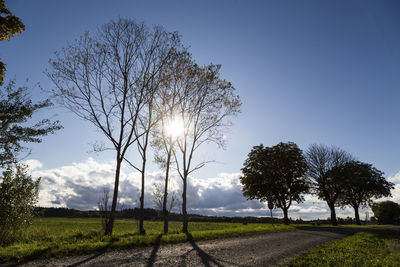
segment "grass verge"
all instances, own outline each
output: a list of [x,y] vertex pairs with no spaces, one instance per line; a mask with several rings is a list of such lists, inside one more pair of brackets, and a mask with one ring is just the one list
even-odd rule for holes
[[180,232],[182,225],[180,222],[170,222],[169,227],[170,233],[166,235],[162,235],[162,222],[155,222],[145,221],[146,236],[138,235],[137,228],[137,221],[133,220],[116,220],[112,236],[103,236],[101,232],[101,223],[99,219],[46,218],[35,219],[34,224],[25,231],[18,233],[13,237],[14,242],[5,247],[0,247],[0,262],[20,262],[40,258],[58,257],[99,252],[115,249],[123,249],[161,244],[187,242],[190,239],[195,241],[213,239],[286,231],[292,231],[296,229],[294,226],[290,226],[279,224],[250,224],[244,225],[240,223],[215,223],[193,222],[189,223],[189,228],[190,236]]
[[291,266],[376,266],[400,266],[400,232],[392,230],[379,230],[381,231],[367,232],[360,232],[352,236],[350,236],[332,243],[320,246],[308,254],[298,257]]

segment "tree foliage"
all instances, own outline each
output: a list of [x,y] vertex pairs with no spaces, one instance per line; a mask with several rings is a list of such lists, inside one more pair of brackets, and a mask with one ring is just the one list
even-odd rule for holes
[[331,212],[331,223],[336,226],[337,224],[335,208],[338,204],[338,199],[342,190],[342,184],[339,176],[333,174],[330,170],[353,160],[353,157],[345,151],[335,146],[328,146],[321,144],[312,144],[305,153],[307,164],[307,175],[312,181],[312,188],[315,194],[321,199],[327,202]]
[[[18,34],[25,30],[25,26],[19,18],[13,15],[9,9],[5,7],[5,3],[4,0],[0,0],[0,41],[6,40],[7,38],[8,42],[15,34]],[[5,69],[5,65],[1,60],[0,63],[0,85],[4,84],[3,83]]]
[[400,206],[398,203],[391,201],[381,201],[383,202],[373,203],[371,207],[375,217],[378,221],[379,223],[384,224],[400,224]]
[[44,119],[31,126],[27,126],[26,124],[32,117],[35,112],[41,109],[48,107],[52,105],[50,101],[46,100],[37,103],[33,103],[28,93],[26,87],[15,88],[15,81],[10,81],[0,93],[0,166],[4,167],[12,163],[16,162],[18,154],[22,151],[26,150],[21,143],[25,143],[30,142],[39,143],[42,141],[41,137],[54,132],[62,128],[58,121],[51,122],[49,119]]
[[33,181],[31,176],[27,172],[27,167],[21,164],[17,164],[13,166],[9,166],[3,173],[0,184],[0,245],[5,244],[10,241],[10,234],[24,228],[30,224],[35,206],[38,199],[38,190],[40,179]]
[[285,223],[288,223],[288,216],[287,212],[293,201],[300,203],[304,201],[303,194],[309,192],[309,181],[305,176],[307,166],[301,151],[295,143],[290,142],[288,143],[280,143],[271,147],[265,147],[262,145],[256,146],[250,151],[242,169],[242,174],[240,181],[243,185],[242,189],[244,196],[250,199],[257,199],[263,202],[268,201],[277,207],[283,209]]
[[372,203],[372,198],[377,198],[386,197],[391,195],[390,191],[393,187],[393,184],[389,182],[383,177],[383,173],[375,168],[370,164],[363,163],[358,161],[352,161],[340,166],[333,168],[330,172],[332,176],[336,176],[335,180],[340,181],[342,189],[338,201],[341,206],[351,205],[355,212],[356,223],[360,225],[359,210],[360,206],[364,207]]

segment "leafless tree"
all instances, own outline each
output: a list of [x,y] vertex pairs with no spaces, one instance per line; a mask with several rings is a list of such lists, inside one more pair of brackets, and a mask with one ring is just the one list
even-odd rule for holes
[[110,189],[108,188],[104,188],[98,202],[98,207],[100,214],[101,218],[102,226],[103,231],[105,231],[107,226],[107,220],[109,217],[110,208],[109,203],[109,195]]
[[[164,200],[166,199],[164,194],[161,188],[161,186],[155,183],[154,184],[154,189],[152,194],[153,196],[153,202],[155,206],[156,209],[160,211],[163,211],[164,207]],[[178,197],[175,193],[172,193],[166,202],[170,204],[167,207],[167,212],[169,213],[176,207],[180,204]]]
[[145,101],[144,108],[140,111],[138,115],[136,127],[134,127],[134,134],[138,152],[141,158],[141,164],[136,165],[125,157],[126,162],[133,168],[141,173],[141,187],[140,202],[139,225],[139,234],[145,234],[144,223],[144,203],[145,185],[146,167],[148,159],[148,151],[152,129],[153,129],[160,119],[160,113],[156,111],[158,99],[160,95],[159,91],[162,83],[169,79],[168,74],[171,72],[167,69],[176,59],[180,52],[183,48],[180,42],[179,36],[175,33],[168,33],[162,28],[158,26],[154,28],[153,32],[150,36],[150,43],[147,49],[148,53],[145,60],[147,62],[146,66],[152,74],[147,80],[147,93],[145,97]]
[[105,234],[111,234],[113,229],[118,193],[121,165],[127,154],[128,150],[145,132],[138,133],[138,123],[141,112],[148,103],[153,90],[152,84],[162,70],[164,62],[168,60],[177,40],[176,35],[165,32],[161,27],[148,28],[142,23],[137,23],[132,20],[120,18],[116,21],[112,21],[98,28],[97,34],[92,35],[87,33],[56,54],[54,59],[50,61],[52,69],[46,73],[55,85],[54,93],[63,105],[81,118],[94,124],[106,137],[111,145],[110,147],[103,147],[99,150],[113,149],[116,153],[116,164],[114,188],[112,203]]
[[223,148],[225,144],[225,139],[222,134],[231,123],[229,117],[236,115],[240,110],[241,103],[239,97],[235,93],[232,84],[220,78],[220,66],[216,65],[210,65],[202,67],[192,64],[182,75],[180,83],[180,90],[176,115],[183,121],[183,132],[182,137],[177,139],[177,149],[173,151],[176,166],[183,183],[182,196],[183,232],[188,233],[187,203],[187,184],[189,175],[202,167],[210,161],[203,161],[195,164],[193,160],[196,151],[202,144],[209,143],[214,143]]
[[331,222],[333,225],[337,225],[335,207],[339,198],[343,184],[335,181],[335,176],[329,175],[329,171],[336,167],[341,166],[355,159],[347,152],[335,146],[329,146],[321,144],[311,144],[305,154],[308,167],[308,175],[313,181],[313,189],[319,198],[327,202],[327,204],[331,212]]

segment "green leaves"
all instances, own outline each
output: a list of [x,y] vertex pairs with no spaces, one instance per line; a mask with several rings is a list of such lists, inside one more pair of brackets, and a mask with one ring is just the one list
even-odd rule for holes
[[35,181],[32,178],[27,172],[27,166],[21,164],[17,164],[13,166],[9,166],[3,173],[3,176],[0,185],[0,245],[6,244],[11,241],[9,239],[10,233],[15,232],[26,227],[31,223],[35,206],[38,199],[38,193],[40,178]]
[[342,188],[339,200],[342,205],[346,205],[357,206],[370,204],[372,198],[378,198],[390,196],[390,191],[393,187],[393,184],[389,182],[383,177],[383,173],[375,168],[370,164],[357,161],[352,161],[331,170],[331,173],[341,178]]
[[[9,9],[8,10],[5,6],[4,0],[0,0],[0,41],[2,41],[6,39],[9,41],[15,34],[18,34],[25,30],[25,26],[19,18],[13,15],[12,14]],[[5,71],[5,65],[4,63],[0,61],[0,85],[2,85]]]
[[31,126],[26,126],[26,123],[37,110],[48,107],[52,105],[49,100],[46,100],[33,104],[27,92],[27,88],[23,87],[15,88],[15,81],[10,81],[0,93],[0,166],[3,167],[15,162],[19,152],[25,150],[21,143],[26,142],[30,142],[41,143],[41,137],[54,132],[62,128],[58,121],[51,122],[50,120],[46,119],[42,120]]
[[290,142],[288,143],[280,143],[275,146],[269,147],[265,147],[261,145],[253,147],[246,160],[242,169],[243,176],[240,179],[243,186],[242,190],[244,195],[250,199],[257,199],[261,201],[267,201],[271,203],[275,206],[287,210],[293,201],[300,202],[304,201],[302,194],[309,192],[309,180],[304,176],[307,169],[306,163],[301,151],[295,143]]

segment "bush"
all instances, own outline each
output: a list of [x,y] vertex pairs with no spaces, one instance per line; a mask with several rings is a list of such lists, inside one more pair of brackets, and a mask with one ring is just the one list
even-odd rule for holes
[[400,205],[392,201],[385,201],[377,203],[373,203],[371,207],[374,214],[379,223],[384,224],[399,224],[400,222]]
[[12,233],[14,233],[28,226],[32,221],[33,213],[38,197],[38,188],[40,179],[34,182],[31,177],[27,172],[27,166],[20,164],[16,164],[13,166],[9,166],[3,173],[0,184],[0,245],[5,245],[11,241],[10,237]]

